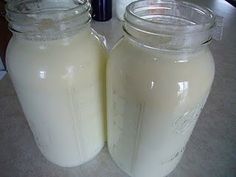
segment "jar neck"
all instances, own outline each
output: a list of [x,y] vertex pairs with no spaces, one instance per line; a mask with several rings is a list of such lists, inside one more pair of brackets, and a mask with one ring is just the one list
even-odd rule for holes
[[54,40],[63,38],[68,37],[74,35],[79,31],[84,28],[90,26],[91,17],[89,12],[90,8],[90,4],[86,1],[73,1],[71,0],[58,2],[54,1],[33,0],[23,1],[16,2],[9,2],[6,7],[7,14],[6,17],[9,23],[9,28],[13,33],[14,35],[28,39],[33,40]]
[[83,41],[88,39],[92,33],[90,24],[88,24],[84,26],[75,31],[74,29],[72,32],[67,31],[66,33],[61,32],[57,34],[53,34],[49,37],[48,38],[46,37],[50,35],[39,36],[31,35],[31,36],[28,34],[22,34],[13,32],[13,38],[14,38],[21,41],[37,42],[44,43],[48,43],[46,44],[57,42],[64,42],[68,43],[68,41],[78,40]]
[[130,39],[150,48],[154,48],[168,50],[191,50],[209,44],[212,38],[212,30],[215,24],[215,18],[211,11],[207,9],[202,8],[196,5],[184,2],[178,1],[154,1],[140,1],[132,3],[127,7],[125,15],[125,21],[123,27],[126,36]]

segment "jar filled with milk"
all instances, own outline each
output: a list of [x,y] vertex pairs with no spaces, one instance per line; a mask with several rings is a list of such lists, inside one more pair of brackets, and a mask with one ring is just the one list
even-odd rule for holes
[[29,0],[9,3],[6,7],[10,30],[13,32],[13,36],[9,43],[7,51],[7,64],[10,76],[15,88],[18,97],[37,144],[43,155],[50,161],[58,165],[65,167],[70,167],[79,165],[86,162],[94,157],[103,148],[105,136],[104,129],[105,107],[105,67],[107,54],[105,49],[95,32],[90,29],[90,4],[85,1],[75,1],[71,0],[63,1],[34,1]]
[[212,55],[208,47],[212,37],[212,30],[215,24],[215,18],[211,11],[193,4],[177,1],[139,1],[132,3],[127,7],[123,29],[124,29],[124,37],[120,40],[112,51],[108,62],[107,79],[108,131],[108,145],[111,156],[118,166],[132,177],[163,177],[170,173],[176,166],[180,160],[186,145],[208,96],[214,77],[214,63]]

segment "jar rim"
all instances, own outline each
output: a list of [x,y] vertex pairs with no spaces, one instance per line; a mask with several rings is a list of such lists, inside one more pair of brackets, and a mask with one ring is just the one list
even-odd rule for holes
[[154,25],[159,28],[168,28],[164,30],[166,30],[173,27],[173,24],[159,21],[155,21],[148,19],[147,19],[136,14],[137,8],[137,6],[141,10],[146,10],[153,11],[161,9],[159,10],[166,10],[164,9],[170,10],[170,8],[168,9],[167,8],[159,5],[171,5],[175,6],[178,5],[193,9],[193,10],[197,11],[203,15],[209,18],[204,22],[197,23],[191,22],[188,23],[190,24],[174,24],[175,28],[175,30],[180,31],[189,32],[201,30],[205,30],[213,28],[215,24],[215,20],[216,18],[213,12],[209,8],[203,7],[200,6],[193,3],[183,1],[179,0],[150,0],[148,1],[142,0],[138,1],[136,1],[131,3],[127,6],[125,16],[124,15],[125,21],[130,22],[128,18],[131,16],[141,21],[145,22],[146,26],[147,24]]
[[15,2],[11,1],[7,3],[6,8],[6,18],[9,23],[9,29],[14,33],[25,37],[29,39],[35,39],[35,36],[38,40],[55,39],[62,38],[78,33],[78,29],[79,29],[86,25],[90,22],[91,18],[89,11],[90,9],[90,3],[86,0],[70,0],[57,2],[57,1],[31,0],[22,0]]
[[133,2],[127,6],[126,11],[124,18],[125,19],[123,27],[125,34],[127,34],[137,41],[153,48],[164,49],[176,50],[187,49],[193,49],[204,45],[209,42],[212,38],[214,28],[216,24],[215,16],[212,11],[206,8],[196,5],[192,3],[186,2],[179,0],[142,0]]
[[[62,9],[44,9],[40,8],[35,11],[23,11],[18,9],[20,5],[24,5],[24,6],[28,3],[39,3],[42,1],[40,0],[35,1],[33,0],[24,0],[26,1],[13,2],[11,1],[6,4],[6,11],[12,13],[20,15],[34,15],[32,14],[38,15],[48,13],[54,13],[58,11],[60,11],[60,13],[67,13],[71,11],[73,12],[73,11],[81,9],[82,10],[81,13],[82,13],[88,10],[90,7],[87,0],[77,2],[79,4],[74,4],[76,5],[74,7],[70,7]],[[87,8],[83,8],[86,7],[87,5]],[[74,1],[75,3],[76,3],[76,1]],[[52,3],[54,3],[53,1]],[[77,14],[78,16],[78,13]]]

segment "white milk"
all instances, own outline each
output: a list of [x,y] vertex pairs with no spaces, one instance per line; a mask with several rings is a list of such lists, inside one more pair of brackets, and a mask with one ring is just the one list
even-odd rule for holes
[[170,173],[176,166],[180,160],[186,145],[201,111],[206,101],[214,76],[214,62],[209,49],[205,47],[194,52],[180,52],[156,51],[139,46],[124,38],[113,50],[108,65],[108,71],[107,76],[108,82],[107,86],[108,92],[108,146],[112,157],[119,167],[133,177],[163,177]]
[[75,35],[71,37],[62,39],[43,41],[28,40],[14,36],[10,41],[7,52],[8,69],[19,99],[34,136],[36,142],[43,155],[50,161],[61,166],[69,167],[79,165],[93,158],[103,148],[105,137],[104,127],[105,109],[105,69],[106,55],[105,51],[95,36],[91,34],[90,30],[86,27]]

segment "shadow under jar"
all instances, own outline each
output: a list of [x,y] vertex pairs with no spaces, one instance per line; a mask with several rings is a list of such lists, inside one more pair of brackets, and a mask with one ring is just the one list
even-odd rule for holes
[[105,113],[105,67],[107,54],[105,48],[101,43],[90,27],[90,4],[86,1],[30,1],[9,2],[6,9],[10,28],[13,33],[13,36],[9,43],[7,50],[7,66],[18,97],[37,144],[43,155],[50,161],[58,165],[65,167],[70,167],[79,165],[86,162],[94,157],[103,148],[105,137],[104,123]]
[[214,63],[212,55],[208,47],[212,37],[212,31],[215,24],[215,18],[211,11],[200,7],[196,5],[184,2],[148,1],[139,1],[130,4],[126,10],[124,26],[124,36],[117,44],[112,51],[108,61],[107,78],[108,134],[108,143],[109,151],[113,159],[120,168],[133,177],[163,177],[169,174],[176,166],[180,160],[186,145],[208,96],[214,77]]

